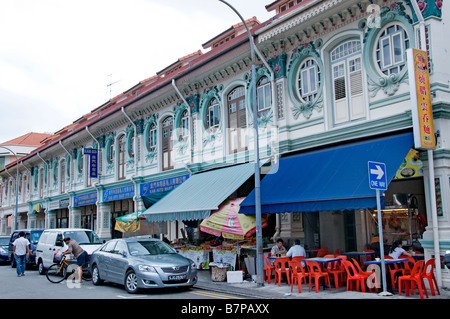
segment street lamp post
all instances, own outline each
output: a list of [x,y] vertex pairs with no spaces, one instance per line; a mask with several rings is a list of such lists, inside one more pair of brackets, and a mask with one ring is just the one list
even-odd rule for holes
[[14,154],[14,155],[16,158],[16,178],[15,197],[15,211],[14,226],[14,230],[18,229],[17,228],[18,208],[18,199],[19,179],[19,164],[18,157],[16,153],[10,149],[4,146],[0,146],[0,148],[3,148]]
[[254,138],[255,158],[255,204],[256,226],[256,241],[257,249],[256,262],[257,284],[259,286],[264,286],[263,273],[263,254],[262,237],[261,214],[260,185],[260,170],[259,147],[259,138],[257,118],[257,109],[256,86],[256,79],[255,56],[254,43],[249,28],[239,12],[232,6],[224,0],[218,0],[230,7],[239,17],[243,23],[246,29],[251,48],[252,72],[251,80],[252,90],[252,103],[254,128],[255,134]]

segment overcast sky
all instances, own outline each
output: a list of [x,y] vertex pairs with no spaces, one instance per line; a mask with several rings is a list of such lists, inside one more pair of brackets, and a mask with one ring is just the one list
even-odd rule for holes
[[[181,57],[202,49],[202,44],[239,22],[239,18],[229,7],[217,0],[18,0],[0,0],[0,143],[20,136],[29,132],[53,133],[104,103],[112,97],[132,87],[141,81],[152,76]],[[274,12],[268,13],[264,7],[274,0],[227,0],[246,19],[256,16],[262,23],[273,16]]]

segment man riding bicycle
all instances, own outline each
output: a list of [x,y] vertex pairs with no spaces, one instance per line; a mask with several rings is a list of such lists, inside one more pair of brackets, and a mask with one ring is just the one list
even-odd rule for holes
[[68,245],[68,249],[61,254],[64,255],[69,254],[73,253],[73,254],[77,260],[79,283],[83,282],[82,281],[82,266],[86,264],[89,260],[89,256],[88,254],[76,241],[71,239],[70,237],[66,237],[65,239],[64,237],[64,242]]

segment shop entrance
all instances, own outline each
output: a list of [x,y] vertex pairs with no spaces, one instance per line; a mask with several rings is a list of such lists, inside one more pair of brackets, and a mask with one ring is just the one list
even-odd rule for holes
[[355,222],[355,212],[353,211],[344,211],[344,225],[345,247],[345,251],[356,251],[357,249],[357,240]]

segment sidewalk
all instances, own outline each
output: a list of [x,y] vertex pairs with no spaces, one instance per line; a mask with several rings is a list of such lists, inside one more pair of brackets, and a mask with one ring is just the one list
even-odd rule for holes
[[[345,286],[337,289],[332,286],[331,290],[321,288],[317,294],[314,287],[309,293],[309,284],[303,284],[301,293],[298,292],[298,288],[295,284],[292,294],[290,287],[286,282],[282,282],[280,286],[274,284],[273,277],[269,285],[266,280],[263,287],[258,287],[257,283],[250,281],[244,281],[241,283],[213,282],[211,279],[211,270],[198,270],[198,282],[195,287],[201,289],[224,293],[232,293],[247,298],[270,299],[359,299],[400,300],[398,299],[411,300],[421,299],[416,289],[415,295],[407,297],[403,292],[401,297],[397,293],[390,296],[382,296],[375,292],[370,293],[366,293],[351,291],[347,291]],[[429,300],[450,299],[450,291],[440,288],[441,295],[432,296],[428,288]]]

